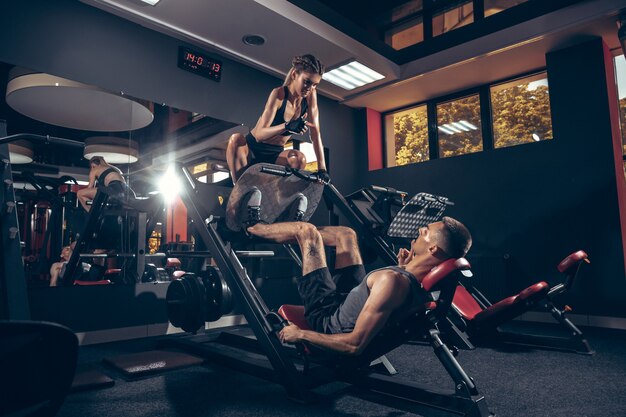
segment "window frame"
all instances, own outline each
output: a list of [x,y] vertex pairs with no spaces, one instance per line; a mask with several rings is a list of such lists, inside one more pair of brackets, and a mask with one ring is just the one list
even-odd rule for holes
[[[518,146],[497,148],[494,147],[493,116],[490,89],[491,87],[515,81],[545,73],[548,79],[548,70],[544,67],[512,76],[492,81],[486,84],[472,87],[445,95],[399,107],[381,113],[383,136],[383,153],[384,169],[424,163],[437,159],[445,159],[440,156],[439,141],[439,133],[436,108],[438,104],[456,100],[473,95],[479,96],[483,152],[496,150],[518,148]],[[427,116],[429,151],[429,160],[403,165],[388,166],[389,156],[387,150],[395,147],[389,147],[386,132],[386,120],[389,115],[419,107],[425,105],[427,109]],[[470,154],[455,155],[456,157],[477,154],[482,152],[475,152]],[[520,145],[530,145],[530,143]],[[557,139],[553,137],[551,140]]]

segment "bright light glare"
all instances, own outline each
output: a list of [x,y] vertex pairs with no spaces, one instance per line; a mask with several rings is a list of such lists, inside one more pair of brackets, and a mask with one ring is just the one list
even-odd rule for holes
[[159,187],[165,201],[167,205],[171,204],[178,195],[181,187],[181,182],[177,175],[173,166],[170,166],[166,172],[161,178],[159,182]]

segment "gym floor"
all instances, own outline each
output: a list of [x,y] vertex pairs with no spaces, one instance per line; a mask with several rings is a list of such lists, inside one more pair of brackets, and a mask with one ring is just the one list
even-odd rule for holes
[[[147,416],[225,417],[236,416],[378,416],[382,417],[415,416],[449,416],[453,414],[422,406],[402,407],[389,401],[381,402],[342,383],[334,383],[315,389],[319,401],[311,405],[301,405],[287,399],[283,388],[279,385],[211,363],[179,369],[134,380],[127,380],[114,370],[102,364],[101,358],[155,349],[160,337],[81,347],[79,364],[94,364],[115,380],[115,385],[109,388],[73,393],[68,396],[58,415],[62,417],[77,416],[103,417],[118,416],[132,417]],[[490,410],[500,416],[565,417],[626,416],[626,342],[626,331],[582,328],[596,352],[593,356],[511,346],[500,348],[479,348],[473,351],[461,351],[458,357],[460,363],[475,381],[481,394],[485,396]],[[398,371],[399,376],[421,384],[427,381],[435,388],[452,390],[452,383],[429,346],[406,344],[386,355]]]

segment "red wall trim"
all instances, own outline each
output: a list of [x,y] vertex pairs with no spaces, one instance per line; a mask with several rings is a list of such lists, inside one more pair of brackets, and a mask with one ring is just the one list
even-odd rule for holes
[[177,196],[167,209],[167,222],[166,237],[168,242],[187,241],[187,210],[181,198]]
[[625,270],[626,272],[626,179],[624,173],[622,142],[620,129],[619,112],[615,71],[613,61],[613,57],[607,45],[603,41],[603,48],[609,106],[612,136],[617,192],[620,220],[623,254],[624,258]]
[[382,122],[382,117],[380,113],[367,107],[366,111],[367,127],[368,149],[368,170],[370,171],[384,168],[383,167],[383,145]]

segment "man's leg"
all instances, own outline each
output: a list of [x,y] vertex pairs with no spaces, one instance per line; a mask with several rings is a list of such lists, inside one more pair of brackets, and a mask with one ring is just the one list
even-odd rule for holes
[[298,243],[301,249],[303,265],[302,277],[297,278],[298,290],[304,303],[306,319],[313,329],[319,332],[325,332],[325,322],[327,317],[334,313],[339,304],[336,294],[336,287],[326,265],[326,259],[321,235],[313,225],[303,222],[295,222],[291,223],[259,224],[248,228],[248,231],[253,235],[280,243]]
[[354,230],[350,228],[341,226],[327,226],[318,228],[326,246],[334,246],[336,250],[335,268],[333,277],[336,287],[338,294],[347,294],[356,286],[360,284],[366,274],[363,264],[359,249],[357,236]]
[[323,240],[323,243],[327,246],[332,246],[336,248],[336,254],[335,269],[340,269],[348,266],[362,264],[362,260],[359,249],[357,237],[355,231],[351,228],[340,226],[324,226],[318,228]]
[[311,272],[321,268],[327,267],[323,241],[322,237],[315,227],[309,223],[301,222],[290,222],[286,223],[262,224],[259,223],[247,229],[253,235],[279,243],[297,243],[300,247],[302,255],[303,267],[302,276],[306,275]]

